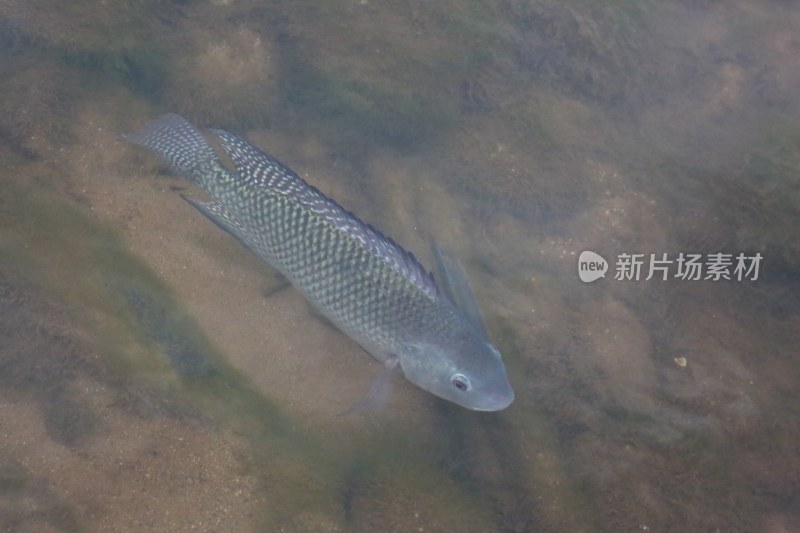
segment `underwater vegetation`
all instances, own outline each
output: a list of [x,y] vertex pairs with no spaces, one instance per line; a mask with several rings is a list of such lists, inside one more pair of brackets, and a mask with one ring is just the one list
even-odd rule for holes
[[717,197],[725,198],[731,211],[740,215],[736,237],[737,246],[744,249],[764,250],[772,257],[777,259],[796,272],[800,270],[800,234],[793,230],[794,224],[800,217],[800,185],[795,178],[800,162],[800,128],[795,124],[785,124],[777,120],[773,127],[764,132],[763,138],[751,148],[747,162],[735,176],[711,180],[710,185]]
[[668,74],[660,63],[659,68],[645,63],[642,58],[652,55],[652,41],[648,38],[650,5],[645,2],[582,3],[578,2],[536,2],[511,1],[504,3],[505,17],[514,21],[514,31],[511,38],[514,54],[513,62],[534,81],[551,87],[560,92],[609,108],[624,106],[629,108],[647,98],[646,88],[655,78],[663,81]]
[[170,56],[164,67],[164,77],[157,95],[163,107],[185,114],[204,124],[212,124],[221,127],[247,127],[267,124],[274,111],[277,85],[279,78],[279,55],[276,51],[273,39],[266,31],[260,33],[243,26],[234,31],[220,31],[216,25],[205,27],[193,21],[192,25],[168,38],[164,44]]
[[56,531],[58,527],[64,530],[77,530],[80,522],[74,512],[54,490],[42,479],[32,479],[25,467],[0,454],[0,527],[9,531],[20,530]]
[[[69,68],[57,62],[45,60],[28,55],[18,59],[4,58],[0,67],[0,137],[11,149],[28,158],[35,157],[44,138],[63,136],[68,130],[69,107],[75,96],[76,84],[72,83],[73,77]],[[0,57],[6,55],[0,52]]]
[[[35,53],[78,70],[62,80],[80,79],[90,75],[79,87],[85,91],[101,80],[94,75],[101,73],[109,79],[117,78],[132,87],[153,89],[162,72],[160,56],[164,56],[156,37],[164,33],[164,29],[180,16],[180,11],[174,3],[128,1],[100,3],[89,1],[78,1],[64,4],[38,0],[33,2],[9,0],[0,4],[0,34],[14,43],[15,53]],[[157,11],[158,17],[150,16]]]
[[47,2],[21,2],[11,0],[0,3],[0,135],[12,150],[27,158],[37,158],[47,149],[62,145],[70,139],[70,123],[76,108],[88,94],[98,94],[109,87],[109,80],[129,82],[131,87],[140,87],[146,81],[130,79],[133,71],[155,70],[156,63],[146,64],[153,56],[145,53],[153,47],[146,38],[149,18],[143,12],[133,8],[134,3],[118,2],[102,4],[95,2],[77,2],[66,4]]
[[[69,332],[66,319],[56,316],[47,305],[28,291],[13,284],[5,278],[0,283],[0,343],[3,347],[0,362],[0,380],[4,394],[13,397],[17,395],[41,395],[41,407],[49,436],[56,441],[69,445],[75,443],[81,436],[93,432],[97,427],[97,417],[69,392],[70,384],[80,373],[87,371],[86,362],[78,358],[79,350]],[[32,358],[31,354],[42,354]]]
[[143,2],[126,0],[104,3],[82,0],[67,3],[53,2],[45,0],[4,0],[0,6],[0,18],[8,30],[12,30],[41,48],[47,48],[63,53],[90,54],[102,50],[107,54],[117,53],[128,48],[146,32],[154,12],[158,12],[160,17],[166,18],[177,13],[176,3],[147,0]]
[[175,370],[181,375],[195,378],[212,376],[217,372],[206,351],[200,347],[201,340],[192,340],[185,332],[191,329],[179,310],[166,305],[153,291],[134,283],[117,280],[110,285],[121,293],[149,338],[167,358]]

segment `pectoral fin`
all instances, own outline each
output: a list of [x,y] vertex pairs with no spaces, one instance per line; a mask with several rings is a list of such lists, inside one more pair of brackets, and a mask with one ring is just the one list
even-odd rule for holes
[[391,356],[385,363],[384,368],[373,381],[368,392],[354,405],[340,413],[341,416],[368,411],[382,410],[386,405],[390,397],[392,388],[392,376],[399,364],[399,358],[395,356]]

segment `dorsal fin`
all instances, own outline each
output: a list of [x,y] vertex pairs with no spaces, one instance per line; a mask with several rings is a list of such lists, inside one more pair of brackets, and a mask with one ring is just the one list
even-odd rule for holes
[[477,305],[465,274],[459,261],[447,253],[432,240],[431,245],[436,279],[438,285],[446,296],[452,302],[483,337],[487,339],[487,333]]
[[431,298],[437,298],[439,294],[432,276],[419,262],[412,253],[406,251],[391,239],[347,210],[312,186],[275,158],[244,140],[223,130],[211,130],[220,138],[220,145],[230,157],[240,177],[250,186],[267,188],[275,192],[288,196],[311,211],[325,218],[341,230],[358,239],[376,255],[388,262],[401,272]]

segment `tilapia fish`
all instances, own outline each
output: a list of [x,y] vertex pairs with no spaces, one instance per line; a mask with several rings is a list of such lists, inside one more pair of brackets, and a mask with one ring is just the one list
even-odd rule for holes
[[392,375],[401,372],[410,382],[435,395],[473,410],[492,411],[505,409],[515,398],[499,353],[488,340],[474,317],[478,312],[459,308],[412,255],[313,187],[280,162],[243,139],[221,130],[210,130],[233,165],[222,163],[209,143],[196,128],[179,115],[167,114],[154,120],[137,133],[126,136],[127,140],[152,150],[168,162],[175,171],[203,188],[211,199],[205,202],[185,197],[188,202],[274,268],[281,272],[322,314],[385,366],[359,407],[385,402]]

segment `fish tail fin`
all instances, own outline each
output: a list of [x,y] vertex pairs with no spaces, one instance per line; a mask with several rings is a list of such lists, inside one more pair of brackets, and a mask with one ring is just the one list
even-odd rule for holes
[[181,116],[170,113],[161,116],[148,123],[136,133],[124,135],[125,139],[130,142],[150,149],[166,160],[175,172],[194,182],[201,185],[213,175],[220,164],[214,150],[198,129]]

